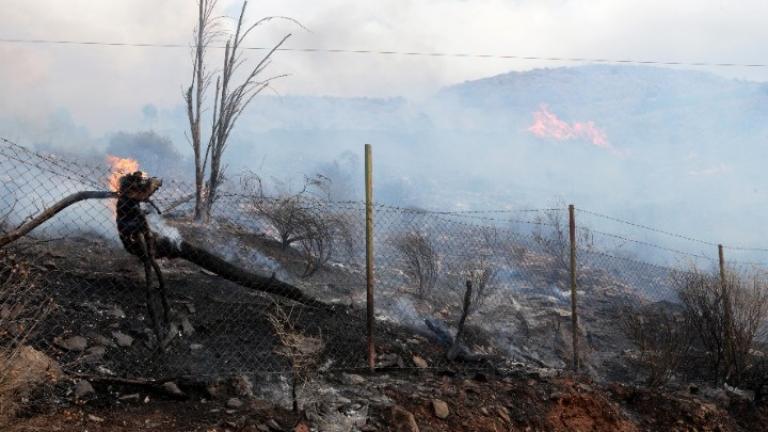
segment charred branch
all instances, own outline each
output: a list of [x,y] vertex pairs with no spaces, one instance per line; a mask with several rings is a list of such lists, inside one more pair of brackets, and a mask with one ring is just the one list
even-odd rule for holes
[[117,198],[116,192],[96,191],[81,191],[67,196],[50,207],[44,210],[38,215],[14,229],[0,236],[0,248],[4,247],[24,236],[37,227],[68,207],[78,202],[90,199],[102,199]]

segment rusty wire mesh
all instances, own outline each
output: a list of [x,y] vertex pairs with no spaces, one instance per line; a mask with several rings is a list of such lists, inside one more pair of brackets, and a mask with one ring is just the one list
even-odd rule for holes
[[[572,353],[567,208],[470,212],[438,212],[376,204],[374,229],[377,350],[379,367],[414,367],[416,357],[426,358],[429,367],[452,367],[445,354],[452,345],[464,309],[467,281],[473,282],[468,314],[457,361],[477,366],[518,362],[545,367],[568,368]],[[141,263],[122,248],[115,227],[114,200],[93,200],[75,204],[6,249],[5,253],[26,257],[40,277],[37,295],[51,300],[53,306],[29,341],[70,370],[93,374],[151,378],[188,375],[217,376],[228,374],[285,371],[290,365],[269,318],[279,297],[248,289],[179,259],[162,261],[172,309],[170,328],[175,337],[164,354],[158,354],[153,342]],[[303,335],[322,341],[314,366],[320,370],[366,368],[365,204],[356,202],[336,202],[303,197],[292,204],[304,217],[319,221],[324,234],[320,245],[302,226],[294,227],[294,241],[287,241],[279,224],[264,215],[286,206],[285,197],[254,196],[232,185],[221,194],[209,223],[193,221],[194,197],[191,185],[167,180],[153,199],[164,214],[152,227],[168,236],[177,231],[183,239],[247,271],[278,278],[321,302],[340,305],[333,311],[287,303],[292,323]],[[713,257],[593,228],[604,226],[597,214],[579,212],[577,261],[580,356],[583,368],[608,379],[630,375],[623,357],[632,346],[618,324],[627,308],[677,301],[670,275],[694,267],[710,269],[717,264]],[[73,191],[107,189],[111,171],[101,160],[79,161],[35,152],[5,140],[0,145],[0,212],[6,233]],[[3,342],[12,340],[12,331],[0,329]],[[2,313],[15,302],[3,296]],[[77,337],[85,338],[85,345],[77,346]]]

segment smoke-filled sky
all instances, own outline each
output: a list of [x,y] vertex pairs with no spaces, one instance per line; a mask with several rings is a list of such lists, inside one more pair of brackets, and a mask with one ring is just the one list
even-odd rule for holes
[[[440,208],[487,208],[548,205],[557,197],[610,214],[704,238],[765,247],[768,231],[761,219],[768,209],[768,190],[754,180],[763,176],[768,138],[768,67],[676,67],[687,71],[625,65],[560,68],[580,64],[564,62],[419,56],[278,52],[269,74],[290,74],[273,85],[276,93],[257,98],[234,130],[229,151],[230,174],[245,167],[279,180],[300,179],[321,167],[356,185],[362,143],[373,142],[377,151],[377,195],[386,202]],[[436,52],[719,63],[768,64],[764,44],[768,37],[766,0],[408,0],[266,0],[249,2],[249,20],[276,14],[297,19],[306,29],[285,21],[272,21],[250,36],[246,46],[270,46],[289,32],[294,34],[285,47],[414,52]],[[183,136],[188,127],[181,95],[191,76],[190,49],[8,43],[0,42],[0,135],[24,144],[98,157],[106,151],[136,156],[147,168],[179,161],[179,172],[189,172],[182,157],[191,151]],[[0,39],[36,39],[189,45],[196,17],[195,0],[0,0]],[[241,0],[220,0],[218,14],[237,15]],[[165,158],[153,158],[138,150],[164,148]],[[258,60],[260,51],[248,51],[250,64]]]
[[[677,0],[423,0],[415,1],[369,0],[345,1],[268,0],[249,2],[250,18],[281,14],[301,20],[309,32],[284,22],[274,22],[252,36],[249,45],[265,47],[287,32],[295,33],[286,46],[302,47],[487,53],[536,56],[557,56],[697,62],[765,63],[763,42],[768,39],[768,26],[764,25],[768,4],[763,0]],[[124,127],[129,120],[139,118],[141,107],[150,103],[162,108],[180,104],[182,87],[189,79],[189,51],[182,48],[133,48],[0,44],[0,116],[21,116],[31,122],[61,108],[68,109],[75,121],[97,134]],[[424,97],[444,85],[515,70],[564,64],[541,61],[297,53],[283,53],[276,58],[271,71],[291,74],[275,87],[282,94]],[[163,0],[99,1],[89,0],[2,0],[0,38],[61,39],[118,42],[187,43],[190,39],[196,11],[193,0]],[[768,80],[767,68],[710,68],[711,71],[731,77]],[[221,0],[221,14],[236,14],[240,0]]]

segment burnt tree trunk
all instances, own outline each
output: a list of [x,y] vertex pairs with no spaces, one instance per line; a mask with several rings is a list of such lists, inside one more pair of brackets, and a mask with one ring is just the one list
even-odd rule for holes
[[462,346],[460,341],[465,325],[466,320],[470,312],[472,291],[472,282],[468,280],[466,283],[466,289],[463,304],[462,314],[458,325],[457,332],[452,345],[448,351],[447,357],[450,361],[454,361],[457,358],[461,351]]
[[156,258],[182,258],[195,264],[230,281],[247,288],[283,297],[307,305],[326,308],[326,304],[307,296],[300,290],[294,286],[277,279],[274,274],[270,275],[261,274],[245,270],[228,262],[204,249],[197,247],[185,241],[175,242],[165,237],[159,237],[156,233],[157,241]]

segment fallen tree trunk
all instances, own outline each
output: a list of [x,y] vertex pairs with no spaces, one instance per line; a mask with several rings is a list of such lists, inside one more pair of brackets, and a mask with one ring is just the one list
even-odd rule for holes
[[[275,278],[274,274],[269,276],[247,271],[236,266],[212,254],[185,241],[178,243],[155,233],[157,241],[157,258],[181,258],[200,266],[224,278],[247,288],[283,297],[307,305],[324,308],[329,308],[330,306],[305,295],[298,288]],[[45,209],[38,215],[13,230],[0,236],[0,249],[21,238],[68,207],[81,201],[92,199],[109,199],[118,197],[117,192],[99,191],[81,191],[68,196]]]
[[64,198],[42,212],[37,216],[21,225],[15,229],[1,236],[0,237],[0,248],[4,247],[22,237],[66,208],[78,202],[90,199],[103,199],[116,198],[118,193],[103,191],[81,191],[70,195]]
[[328,305],[305,295],[300,289],[276,278],[274,274],[267,275],[245,270],[228,262],[204,249],[195,246],[183,240],[176,242],[165,237],[161,237],[155,232],[157,245],[156,252],[157,258],[180,258],[191,262],[230,281],[251,289],[279,296],[307,305],[325,308],[329,307]]

